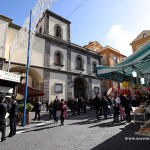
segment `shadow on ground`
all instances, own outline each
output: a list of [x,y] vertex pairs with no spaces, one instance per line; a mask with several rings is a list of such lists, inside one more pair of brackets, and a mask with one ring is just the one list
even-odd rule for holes
[[[138,122],[135,126],[133,123],[128,124],[130,125],[125,126],[125,128],[121,128],[122,131],[116,135],[112,137],[100,144],[93,148],[91,149],[94,150],[149,150],[150,148],[150,140],[129,140],[129,139],[127,140],[126,138],[143,138],[146,136],[141,136],[135,135],[135,131],[138,131],[140,127],[140,125]],[[107,127],[108,126],[104,123],[105,124],[101,124],[100,127],[102,126],[103,128],[103,126]]]

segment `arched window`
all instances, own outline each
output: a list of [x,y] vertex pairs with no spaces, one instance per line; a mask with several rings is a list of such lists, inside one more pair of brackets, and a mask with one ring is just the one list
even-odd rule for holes
[[55,52],[55,58],[54,56],[55,60],[54,64],[57,65],[63,65],[63,56],[62,52],[58,51]]
[[61,64],[61,55],[62,54],[58,53],[56,55],[56,64]]
[[55,25],[55,36],[61,38],[62,38],[62,29],[59,25]]
[[96,64],[95,60],[92,64],[92,72],[95,73],[96,71]]
[[40,33],[42,33],[42,27],[40,27],[39,32]]
[[83,65],[84,67],[83,62],[83,58],[81,56],[77,56],[76,59],[76,69],[83,70]]

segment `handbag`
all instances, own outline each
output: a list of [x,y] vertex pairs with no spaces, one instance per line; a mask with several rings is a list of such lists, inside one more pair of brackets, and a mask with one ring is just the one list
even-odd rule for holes
[[56,111],[56,117],[60,117],[60,113],[62,113],[60,111]]

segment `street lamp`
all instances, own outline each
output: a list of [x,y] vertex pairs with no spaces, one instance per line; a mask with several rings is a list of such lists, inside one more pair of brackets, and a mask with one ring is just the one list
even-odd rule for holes
[[141,84],[145,84],[145,80],[142,76],[141,80]]
[[134,70],[132,73],[133,77],[137,77],[137,72]]

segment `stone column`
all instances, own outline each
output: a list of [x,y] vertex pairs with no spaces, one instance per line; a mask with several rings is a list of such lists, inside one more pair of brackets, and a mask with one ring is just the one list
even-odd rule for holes
[[67,75],[67,84],[68,82],[67,91],[67,96],[68,100],[73,98],[72,91],[73,86],[72,79],[72,75]]
[[49,87],[50,75],[50,71],[45,69],[44,71],[43,78],[44,82],[43,83],[43,90],[44,92],[43,103],[46,103],[46,101],[49,101]]
[[89,54],[87,57],[87,71],[88,75],[91,75],[91,62]]
[[92,97],[92,78],[88,78],[88,98]]
[[71,48],[70,50],[68,46],[67,48],[67,71],[71,71]]
[[44,67],[50,67],[50,43],[46,38],[45,43],[45,48],[44,61]]

